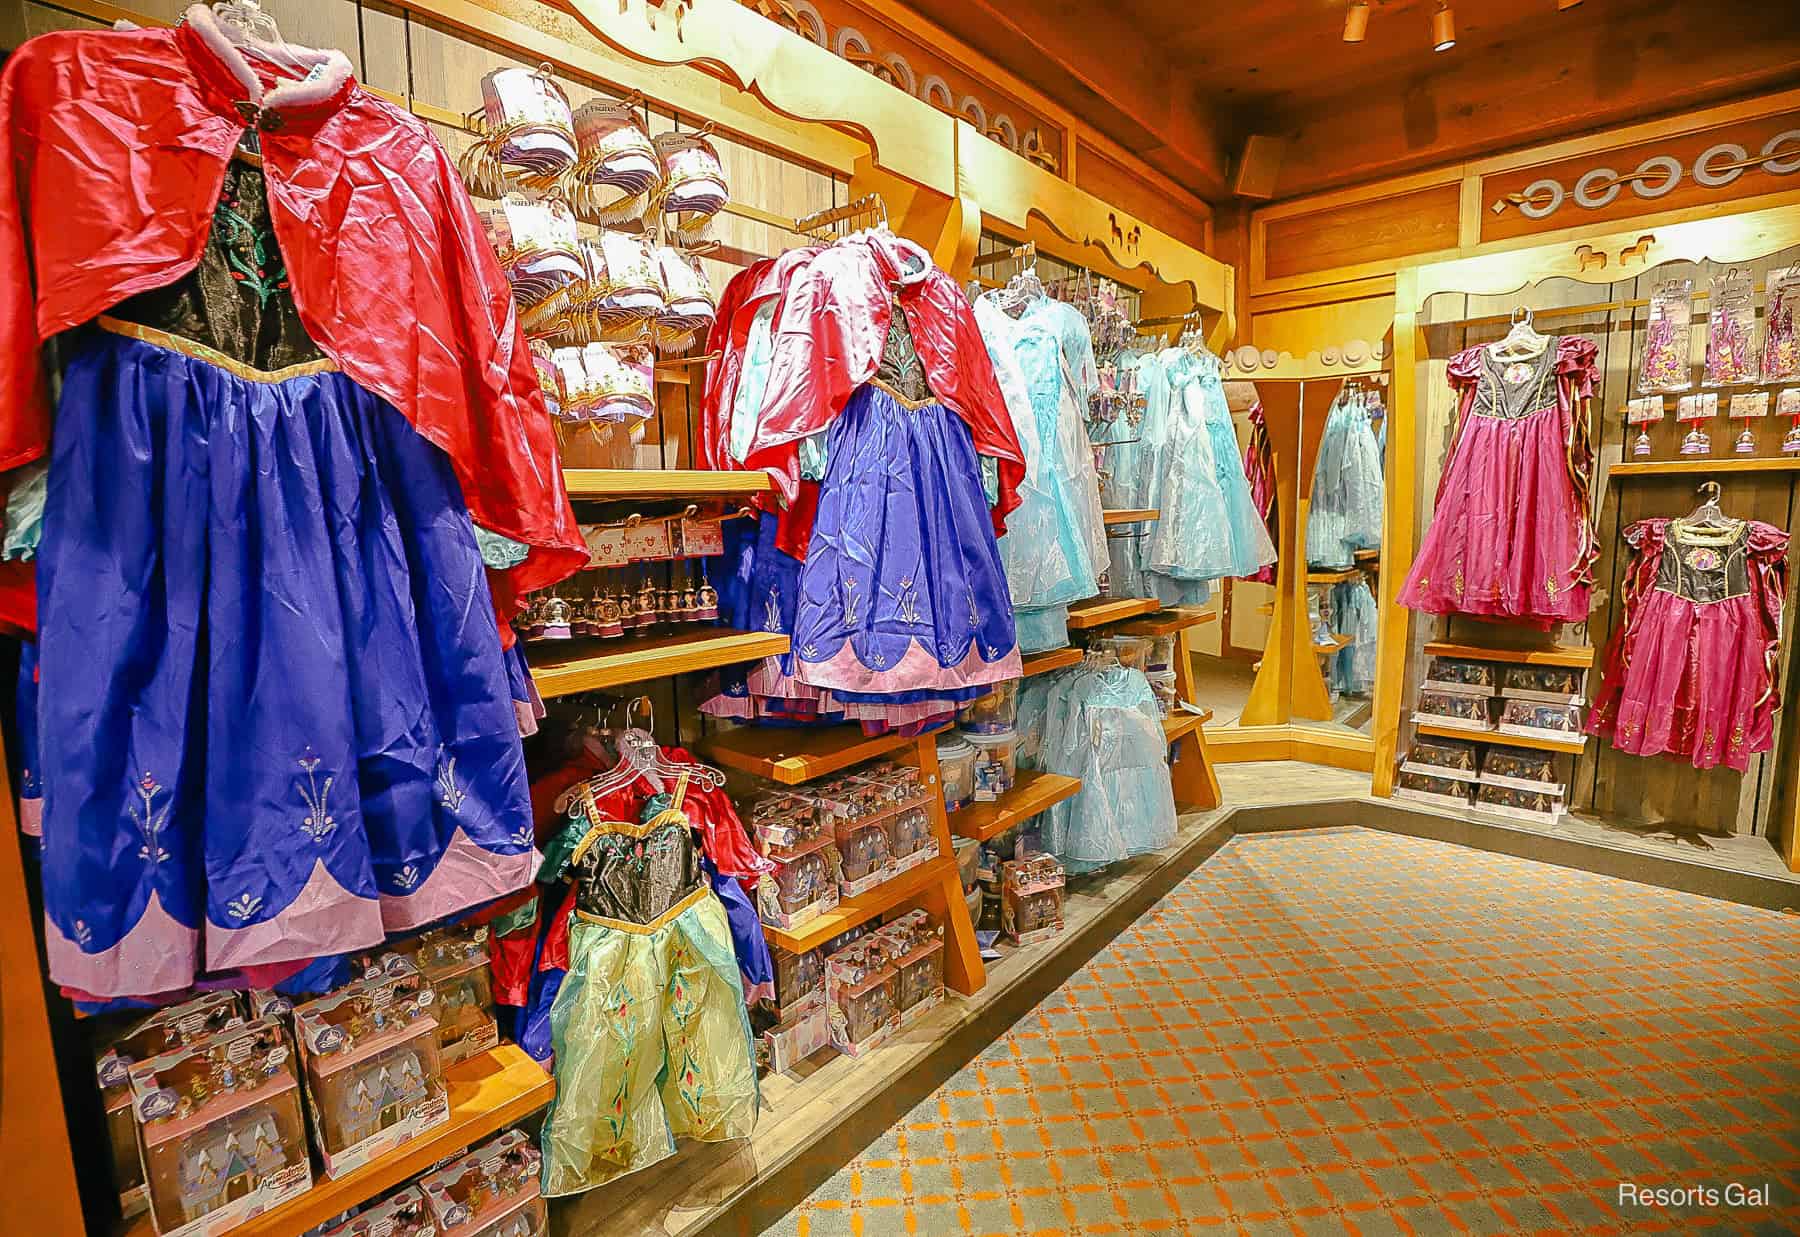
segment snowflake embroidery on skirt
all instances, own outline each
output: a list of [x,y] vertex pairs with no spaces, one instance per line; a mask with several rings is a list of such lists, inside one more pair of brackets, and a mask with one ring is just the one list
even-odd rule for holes
[[455,771],[456,759],[453,755],[448,755],[440,748],[436,777],[436,787],[438,802],[452,813],[458,812],[467,795],[461,790],[456,781]]
[[165,789],[150,771],[144,771],[134,788],[139,800],[138,806],[128,806],[127,812],[144,840],[138,851],[138,857],[154,865],[171,857],[160,845],[159,836],[167,821],[172,805],[172,800],[157,808],[156,799]]
[[301,831],[317,844],[337,828],[335,819],[329,812],[327,799],[336,775],[327,775],[321,787],[316,772],[322,761],[308,747],[306,755],[299,758],[297,762],[306,775],[307,783],[297,789],[307,809],[300,826]]

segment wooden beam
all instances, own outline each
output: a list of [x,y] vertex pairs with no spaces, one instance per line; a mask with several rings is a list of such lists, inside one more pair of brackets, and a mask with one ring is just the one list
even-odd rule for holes
[[[1588,5],[1556,16],[1555,31],[1477,33],[1421,72],[1406,70],[1380,77],[1321,75],[1322,89],[1286,96],[1259,119],[1261,130],[1292,135],[1276,191],[1284,198],[1494,152],[1517,145],[1523,134],[1538,142],[1675,112],[1800,81],[1800,6],[1722,0],[1714,4],[1659,5],[1621,13],[1616,5]],[[1754,39],[1719,39],[1719,29],[1755,30]]]

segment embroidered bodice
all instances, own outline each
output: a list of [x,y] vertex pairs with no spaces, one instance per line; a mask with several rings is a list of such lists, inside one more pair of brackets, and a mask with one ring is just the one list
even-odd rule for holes
[[1751,581],[1747,553],[1748,522],[1738,522],[1728,531],[1716,532],[1688,527],[1682,520],[1671,521],[1658,565],[1654,588],[1703,605],[1751,593]]
[[1475,415],[1507,419],[1519,419],[1555,405],[1558,397],[1556,367],[1561,341],[1551,337],[1536,358],[1506,361],[1495,357],[1491,349],[1481,348],[1481,367],[1470,412]]
[[196,342],[256,369],[271,371],[325,358],[302,324],[290,288],[289,278],[270,213],[263,170],[235,157],[227,165],[224,183],[198,265],[173,282],[128,298],[109,311],[112,317]]
[[882,351],[873,380],[903,400],[916,405],[931,401],[934,397],[928,381],[924,365],[918,354],[904,308],[896,302],[890,317]]
[[590,809],[589,830],[570,862],[576,885],[576,908],[583,915],[647,926],[707,884],[698,846],[686,815],[677,807],[665,809],[666,799],[658,798],[646,805],[642,823],[590,819],[597,808]]

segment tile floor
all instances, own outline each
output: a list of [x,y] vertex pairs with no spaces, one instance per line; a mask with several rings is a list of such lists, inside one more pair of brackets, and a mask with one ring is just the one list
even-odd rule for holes
[[[1231,1233],[1532,1233],[1689,1231],[1800,1232],[1800,922],[1789,916],[1441,843],[1355,828],[1237,837],[970,1064],[768,1231],[781,1237]],[[1770,1206],[1622,1207],[1619,1182],[1656,1186],[1770,1185]]]

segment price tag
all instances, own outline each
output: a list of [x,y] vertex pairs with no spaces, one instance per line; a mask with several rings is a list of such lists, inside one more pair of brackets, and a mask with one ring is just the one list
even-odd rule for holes
[[668,522],[659,520],[645,523],[623,530],[625,551],[631,561],[663,560],[672,557]]
[[682,519],[679,526],[680,554],[684,557],[716,556],[724,552],[721,520]]
[[629,556],[626,550],[624,534],[625,530],[620,526],[588,525],[582,527],[582,534],[590,553],[589,567],[598,568],[622,566],[629,562]]
[[1768,391],[1747,393],[1739,393],[1731,396],[1728,416],[1734,419],[1747,419],[1768,416]]
[[1665,404],[1662,396],[1646,396],[1628,401],[1626,408],[1626,419],[1628,424],[1639,425],[1659,422],[1665,418]]
[[1691,394],[1680,397],[1677,406],[1677,419],[1683,422],[1706,421],[1716,416],[1718,411],[1718,394],[1709,392],[1704,394]]
[[1783,416],[1800,417],[1800,388],[1789,388],[1780,392],[1777,401],[1777,413]]

